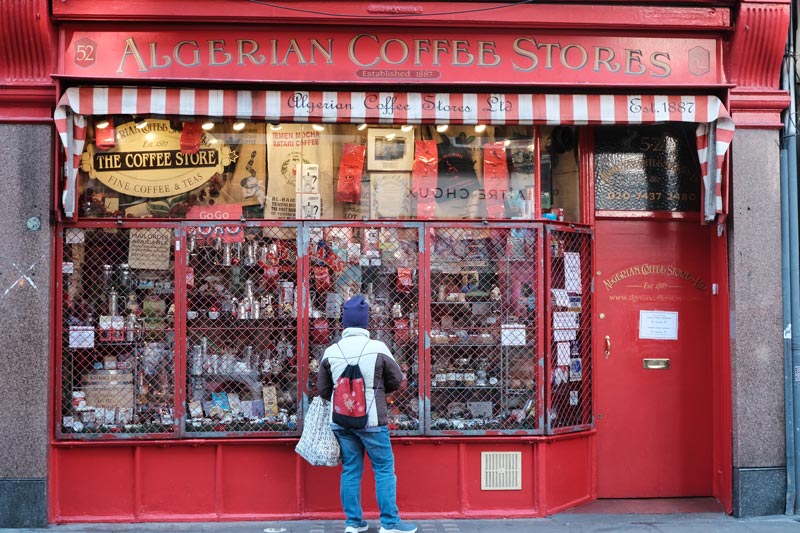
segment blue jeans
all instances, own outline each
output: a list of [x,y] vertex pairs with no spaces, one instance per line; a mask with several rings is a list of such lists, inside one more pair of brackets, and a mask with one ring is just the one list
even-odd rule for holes
[[396,500],[396,478],[394,468],[394,459],[387,427],[382,425],[377,431],[371,431],[344,429],[333,429],[340,445],[342,454],[342,471],[340,485],[340,496],[347,526],[359,526],[362,520],[361,483],[364,465],[364,451],[366,450],[371,462],[374,474],[376,489],[376,497],[380,512],[381,525],[390,529],[400,521]]

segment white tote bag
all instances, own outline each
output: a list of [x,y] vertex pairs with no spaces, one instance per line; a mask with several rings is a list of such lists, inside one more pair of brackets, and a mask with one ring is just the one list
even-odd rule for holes
[[331,405],[329,401],[318,396],[313,398],[303,421],[303,429],[301,437],[295,448],[296,452],[313,466],[338,466],[341,462],[341,451],[337,440],[330,426],[330,417]]

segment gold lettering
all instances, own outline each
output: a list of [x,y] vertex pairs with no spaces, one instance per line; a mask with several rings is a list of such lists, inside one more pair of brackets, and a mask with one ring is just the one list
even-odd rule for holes
[[[478,48],[479,66],[498,66],[501,62],[501,57],[496,53],[495,49],[496,43],[493,41],[478,41]],[[492,59],[488,63],[486,60],[487,56]]]
[[535,52],[522,47],[522,43],[528,43],[536,46],[536,42],[535,39],[521,38],[517,38],[513,43],[512,47],[515,52],[522,57],[530,59],[530,66],[521,66],[512,60],[513,69],[521,71],[530,71],[537,68],[539,60]]
[[445,53],[449,53],[450,49],[449,42],[448,40],[440,39],[435,39],[433,45],[434,43],[434,57],[433,66],[440,66],[440,54]]
[[[407,44],[400,39],[392,38],[394,39],[389,39],[384,42],[381,47],[381,58],[387,63],[395,65],[404,63],[407,59],[409,55],[409,50]],[[388,56],[388,47],[393,44],[398,44],[401,51],[400,58],[397,60],[391,60]]]
[[311,64],[315,63],[315,56],[314,52],[316,48],[326,59],[326,63],[331,64],[333,63],[333,39],[329,37],[327,44],[327,48],[323,47],[323,45],[316,39],[311,39]]
[[[232,54],[224,51],[225,45],[225,40],[209,40],[209,66],[221,66],[229,64],[232,62]],[[222,54],[223,61],[218,61],[217,58],[218,54]]]
[[430,53],[430,40],[426,39],[423,39],[414,41],[415,55],[414,65],[417,66],[422,65],[421,55],[424,52]]
[[[467,66],[474,63],[474,55],[469,52],[469,41],[465,40],[453,40],[453,47],[454,51],[452,61],[452,66]],[[465,59],[464,61],[459,60],[461,55],[463,55]]]
[[306,64],[306,60],[299,45],[295,38],[289,40],[289,46],[281,62],[282,65],[288,65],[288,59],[290,54],[295,54],[297,57],[297,64],[302,65]]
[[[266,57],[262,54],[258,54],[259,48],[258,42],[250,39],[237,40],[238,60],[238,65],[243,65],[246,57],[252,64],[259,65],[266,63]],[[245,46],[249,46],[249,50],[245,50]]]
[[[607,47],[597,46],[595,50],[594,71],[600,71],[600,66],[604,65],[609,72],[616,73],[621,69],[621,65],[617,62],[614,61],[615,57],[615,53],[613,49]],[[606,58],[602,57],[604,52],[606,53]]]
[[545,69],[552,69],[553,67],[552,59],[553,49],[556,48],[560,48],[560,45],[557,43],[545,43],[543,44],[537,43],[537,49],[545,48],[545,55],[546,53],[545,62]]
[[[181,41],[175,45],[173,56],[178,64],[184,67],[197,67],[200,63],[199,45],[196,41]],[[188,63],[184,61],[182,57],[181,58],[182,51],[185,46],[193,47],[192,54],[192,61]]]
[[[667,61],[671,59],[669,54],[665,52],[654,52],[651,56],[651,62],[654,68],[661,69],[662,73],[658,73],[654,72],[652,74],[653,77],[661,78],[670,76],[671,72],[671,67]],[[659,58],[664,58],[666,61],[663,61]]]
[[[646,67],[643,65],[641,60],[642,52],[641,50],[626,49],[626,69],[624,73],[634,75],[643,75],[646,71]],[[638,69],[633,70],[634,65],[638,65]]]
[[[583,68],[587,64],[588,60],[588,54],[585,48],[579,45],[575,44],[571,44],[566,46],[561,49],[561,63],[569,69],[574,70],[579,70]],[[579,51],[581,59],[579,65],[571,66],[568,61],[568,55],[570,50],[574,49]]]
[[173,60],[167,55],[161,56],[165,63],[161,64],[158,64],[157,49],[157,43],[152,41],[149,45],[150,51],[150,68],[166,68],[170,66]]
[[379,40],[375,34],[360,34],[353,37],[349,43],[348,48],[348,54],[352,62],[357,65],[363,67],[370,67],[375,65],[379,62],[379,58],[377,56],[371,63],[362,63],[356,56],[356,47],[360,38],[368,38],[373,40],[379,44]]
[[122,56],[121,62],[117,70],[118,74],[123,72],[125,62],[128,55],[132,55],[137,63],[139,72],[145,72],[148,70],[144,62],[133,37],[125,40],[125,49]]

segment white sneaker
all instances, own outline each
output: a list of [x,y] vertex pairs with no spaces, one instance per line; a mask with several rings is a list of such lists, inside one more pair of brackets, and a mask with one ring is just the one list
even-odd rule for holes
[[382,533],[414,533],[417,531],[417,527],[415,525],[406,523],[401,521],[391,528],[386,528],[382,526],[379,531]]
[[360,533],[368,531],[369,525],[367,521],[362,521],[360,526],[347,526],[344,531],[344,533]]

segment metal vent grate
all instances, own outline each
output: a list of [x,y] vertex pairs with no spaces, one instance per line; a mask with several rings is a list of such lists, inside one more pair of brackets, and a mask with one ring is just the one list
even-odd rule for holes
[[521,490],[521,452],[481,452],[481,490]]

